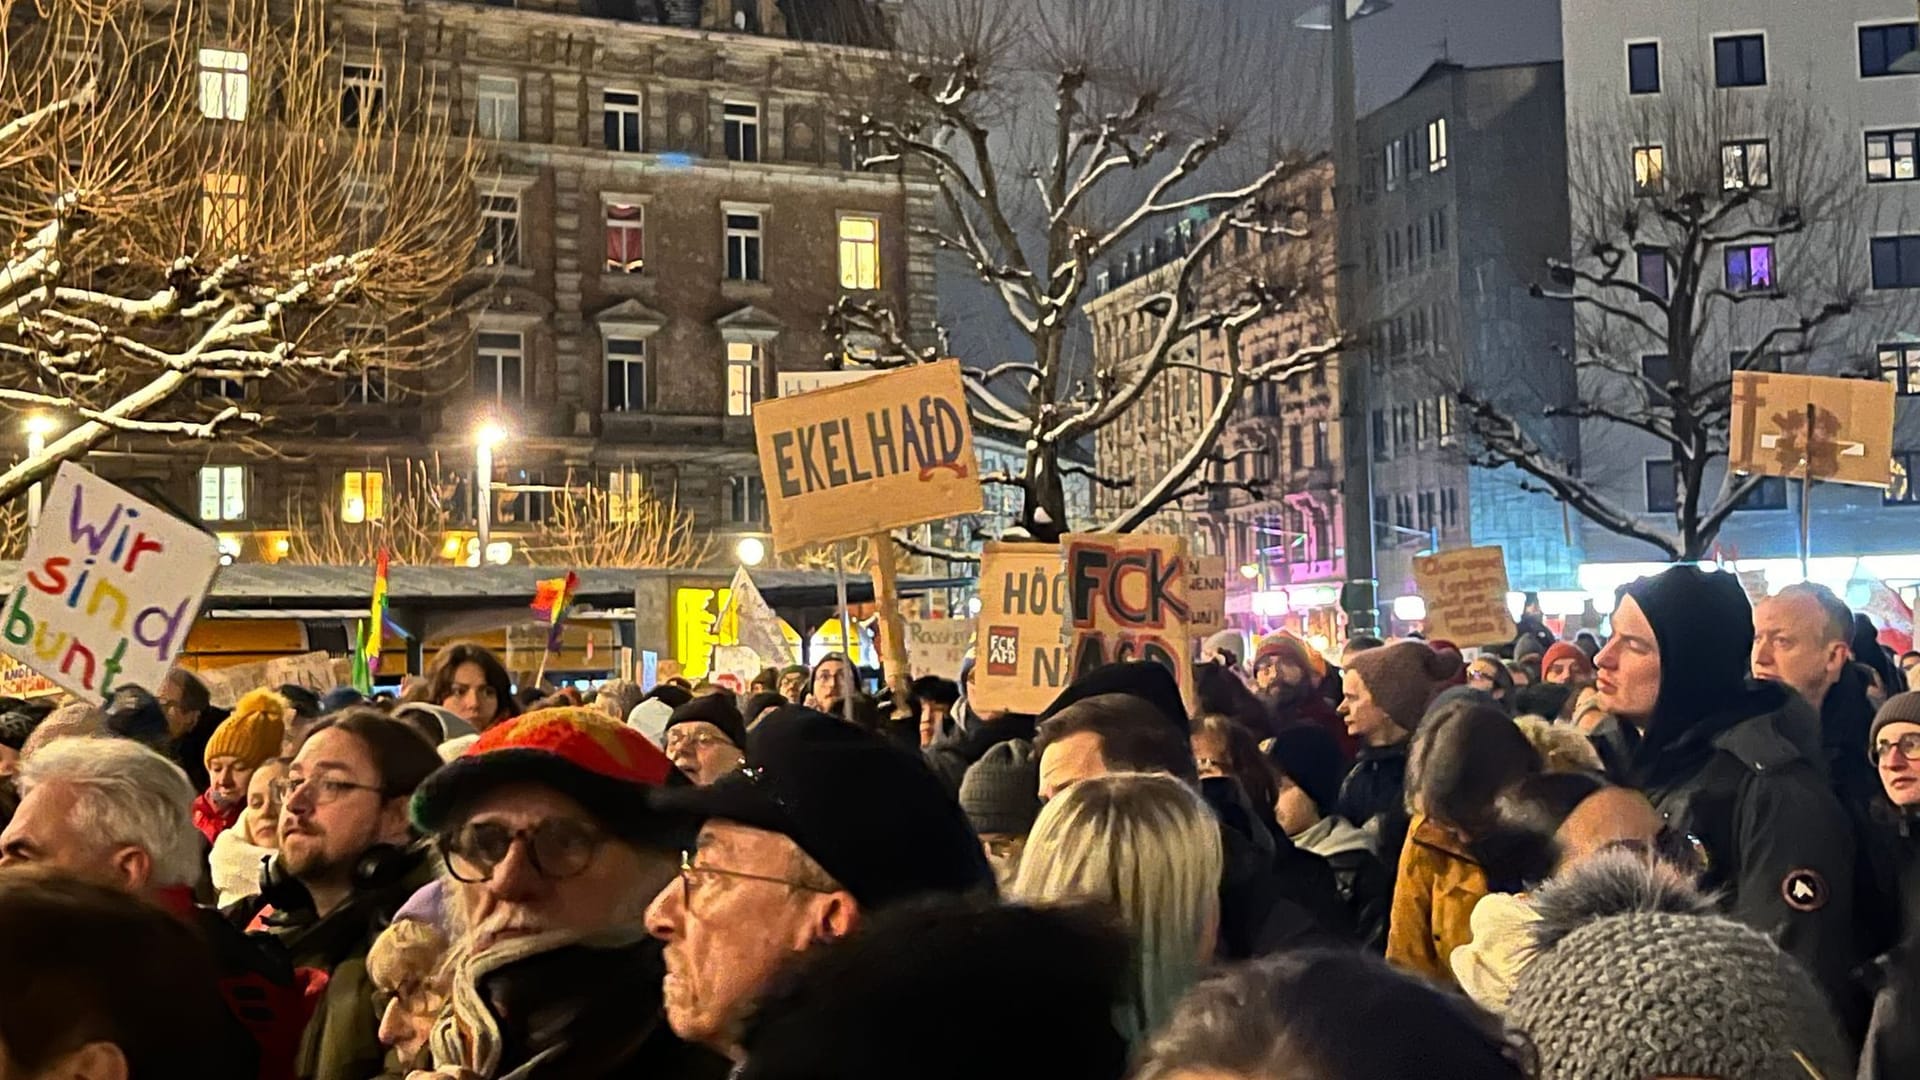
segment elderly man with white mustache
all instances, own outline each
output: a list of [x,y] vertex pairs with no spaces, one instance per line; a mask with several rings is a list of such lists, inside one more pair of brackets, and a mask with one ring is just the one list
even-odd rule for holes
[[642,918],[651,899],[678,874],[680,841],[648,807],[648,789],[686,781],[647,738],[593,710],[563,708],[538,711],[499,724],[421,786],[410,807],[419,830],[435,836],[443,858],[447,911],[456,931],[450,1008],[431,1037],[435,1071],[414,1077],[475,1077],[486,1080],[644,1076],[694,1080],[727,1075],[726,1059],[677,1039],[662,1015],[663,945],[648,937]]

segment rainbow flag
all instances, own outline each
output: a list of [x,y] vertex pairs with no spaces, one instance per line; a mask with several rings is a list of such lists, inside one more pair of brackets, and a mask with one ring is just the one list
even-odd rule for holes
[[390,551],[383,548],[378,552],[376,560],[376,572],[370,609],[370,629],[363,634],[358,651],[361,663],[365,666],[369,682],[378,672],[389,605],[389,585]]
[[366,649],[367,637],[366,625],[364,621],[357,621],[357,629],[356,644],[350,664],[350,680],[353,687],[364,695],[371,695],[373,691],[372,676],[368,666]]
[[538,582],[535,597],[531,605],[532,610],[550,626],[547,649],[551,652],[558,648],[564,619],[575,598],[579,583],[576,573],[569,571],[564,578],[549,579]]

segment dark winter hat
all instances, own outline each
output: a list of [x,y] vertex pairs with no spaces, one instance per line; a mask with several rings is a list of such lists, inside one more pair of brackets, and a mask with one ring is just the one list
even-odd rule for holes
[[1675,565],[1657,575],[1642,578],[1625,586],[1622,593],[1633,598],[1653,629],[1661,656],[1661,688],[1655,708],[1656,718],[1685,726],[1727,705],[1743,691],[1747,679],[1754,636],[1750,601],[1733,573],[1704,571],[1693,565]]
[[[1891,695],[1875,714],[1870,728],[1868,740],[1869,753],[1877,741],[1881,730],[1887,725],[1899,722],[1920,724],[1920,691],[1908,691]],[[4,723],[4,718],[0,718],[0,723]]]
[[1371,695],[1397,726],[1409,732],[1416,731],[1428,705],[1440,690],[1447,686],[1461,669],[1460,654],[1452,651],[1441,653],[1418,641],[1397,641],[1381,648],[1364,651],[1348,661],[1348,668],[1360,676]]
[[115,691],[105,710],[105,725],[108,732],[119,737],[131,739],[164,752],[172,740],[164,711],[153,695],[138,687],[125,687]]
[[1516,661],[1523,660],[1530,656],[1541,656],[1544,652],[1544,647],[1536,636],[1528,633],[1522,633],[1516,637],[1513,645],[1512,654]]
[[750,724],[765,711],[783,706],[788,703],[784,697],[775,691],[763,691],[752,695],[746,701],[741,713],[744,720]]
[[657,686],[644,697],[643,701],[657,700],[665,704],[671,709],[676,709],[690,702],[694,696],[689,691],[670,684],[662,684]]
[[923,894],[991,891],[994,879],[976,835],[958,806],[920,756],[860,728],[806,707],[790,706],[773,711],[749,734],[745,767],[708,787],[657,791],[650,797],[657,810],[690,823],[719,819],[788,836],[866,908],[881,907]]
[[366,697],[353,687],[336,687],[320,698],[319,706],[324,716],[347,708],[367,703]]
[[1184,734],[1190,734],[1190,722],[1174,673],[1159,664],[1142,661],[1129,661],[1108,664],[1089,671],[1070,683],[1037,718],[1042,723],[1079,701],[1107,694],[1127,695],[1143,700]]
[[1015,739],[996,744],[978,761],[966,770],[959,792],[959,803],[977,834],[1010,834],[1024,836],[1030,831],[1041,809],[1038,796],[1039,766],[1030,741]]
[[717,728],[736,748],[745,749],[748,740],[745,722],[729,695],[711,694],[696,698],[675,709],[662,732],[671,730],[675,725],[690,722],[706,722]]
[[1308,796],[1322,815],[1333,813],[1347,768],[1341,748],[1331,733],[1320,726],[1300,725],[1283,729],[1268,742],[1267,755],[1276,767]]
[[1527,686],[1519,688],[1513,694],[1513,710],[1516,716],[1538,716],[1553,722],[1558,717],[1575,690],[1570,684],[1531,683]]
[[298,717],[309,719],[319,718],[325,712],[320,697],[308,688],[295,684],[284,684],[275,691],[287,701]]
[[33,715],[22,711],[10,711],[0,715],[0,745],[18,751],[23,747],[28,737],[39,723],[39,719]]
[[578,801],[611,832],[636,843],[677,847],[682,839],[648,808],[647,792],[678,781],[680,776],[662,752],[640,733],[614,721],[598,710],[571,707],[539,710],[500,722],[482,734],[464,753],[429,776],[415,792],[410,807],[413,824],[424,833],[440,833],[454,826],[465,809],[484,793],[510,784],[531,783],[547,786]]

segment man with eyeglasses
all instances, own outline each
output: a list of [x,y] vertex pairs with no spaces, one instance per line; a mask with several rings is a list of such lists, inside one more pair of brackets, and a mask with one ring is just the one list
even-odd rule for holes
[[437,1026],[431,1042],[438,1074],[482,1078],[589,1078],[633,1075],[678,1080],[725,1077],[726,1060],[676,1038],[661,1014],[662,944],[649,937],[642,920],[649,902],[680,873],[679,851],[688,835],[648,807],[648,792],[682,780],[662,752],[638,732],[591,709],[556,707],[501,721],[421,787],[411,804],[414,824],[437,840],[459,963],[453,974],[452,1009]]
[[662,891],[647,912],[647,927],[665,946],[667,1017],[678,1035],[740,1060],[740,1024],[775,974],[793,955],[851,933],[875,910],[929,894],[992,894],[994,879],[975,834],[960,808],[919,756],[882,738],[811,709],[790,706],[770,712],[749,734],[746,767],[705,788],[658,791],[655,805],[699,827],[695,846],[683,856],[680,885]]
[[669,759],[696,786],[707,786],[742,766],[747,737],[745,720],[727,695],[715,694],[696,698],[675,709],[668,720],[663,737],[663,747]]

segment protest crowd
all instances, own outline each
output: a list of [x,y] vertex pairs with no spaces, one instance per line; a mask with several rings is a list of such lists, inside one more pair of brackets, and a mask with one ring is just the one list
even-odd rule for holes
[[1892,656],[1828,589],[1795,584],[1753,605],[1732,574],[1681,565],[1623,587],[1606,633],[1561,640],[1530,618],[1507,645],[1464,651],[1442,640],[1356,638],[1330,658],[1290,635],[1209,638],[1185,694],[1169,668],[1135,661],[1085,669],[1037,716],[990,711],[972,701],[977,669],[914,680],[905,702],[874,694],[845,656],[761,673],[743,695],[710,684],[607,682],[592,693],[519,686],[487,649],[457,644],[393,693],[257,686],[224,711],[190,670],[86,702],[0,701],[0,1076],[35,1078],[650,1080],[951,1077],[1113,1080],[1387,1080],[1391,1078],[1825,1080],[1919,1077],[1920,697],[1905,681],[1920,655]]

